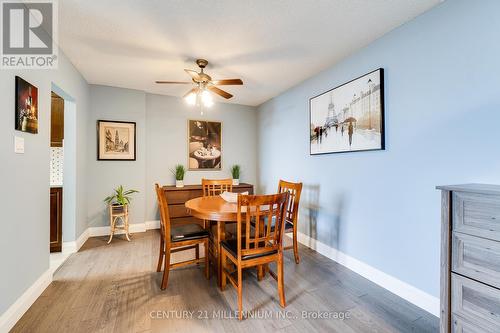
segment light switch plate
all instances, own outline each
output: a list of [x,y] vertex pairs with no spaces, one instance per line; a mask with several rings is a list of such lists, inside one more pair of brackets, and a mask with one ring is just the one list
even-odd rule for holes
[[14,136],[14,149],[15,153],[20,154],[24,154],[25,150],[25,141],[23,137]]

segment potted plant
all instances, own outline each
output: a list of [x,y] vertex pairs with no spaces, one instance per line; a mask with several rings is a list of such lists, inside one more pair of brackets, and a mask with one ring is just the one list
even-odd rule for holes
[[114,188],[114,193],[103,200],[107,203],[107,204],[112,206],[114,211],[121,210],[119,209],[124,210],[124,207],[130,204],[130,203],[132,199],[130,194],[139,193],[139,191],[133,189],[129,190],[125,190],[121,184],[120,186],[115,189]]
[[186,170],[184,166],[180,164],[179,164],[175,166],[173,170],[171,170],[175,177],[176,181],[176,187],[180,188],[184,187],[183,179],[184,179],[185,174]]
[[231,168],[231,172],[233,180],[233,185],[239,185],[239,183],[240,173],[241,169],[239,165],[233,165]]

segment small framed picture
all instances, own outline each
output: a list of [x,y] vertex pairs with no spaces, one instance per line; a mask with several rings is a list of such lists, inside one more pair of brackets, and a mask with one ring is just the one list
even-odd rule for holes
[[36,134],[38,133],[38,89],[28,82],[17,76],[16,75],[15,80],[15,130]]
[[97,120],[97,140],[98,144],[97,151],[97,160],[120,161],[136,161],[136,122]]

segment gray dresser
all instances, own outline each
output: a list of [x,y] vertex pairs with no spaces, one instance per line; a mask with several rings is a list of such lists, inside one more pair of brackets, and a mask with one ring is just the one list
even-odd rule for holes
[[462,332],[467,333],[492,332],[496,333],[500,332],[500,185],[467,184],[465,185],[442,186],[436,187],[442,191],[441,257],[441,307],[440,332]]

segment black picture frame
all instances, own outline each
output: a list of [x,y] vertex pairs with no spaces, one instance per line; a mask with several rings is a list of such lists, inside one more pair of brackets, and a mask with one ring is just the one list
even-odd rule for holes
[[[386,130],[385,127],[385,105],[384,68],[378,68],[374,70],[359,76],[351,80],[319,94],[314,96],[309,99],[309,155],[311,156],[331,154],[335,154],[357,152],[377,151],[381,151],[386,149],[385,135]],[[366,149],[346,150],[338,151],[312,152],[312,106],[312,101],[315,99],[354,82],[372,74],[376,72],[380,72],[379,76],[380,84],[380,144],[380,148]]]
[[[97,120],[96,128],[97,132],[97,161],[136,161],[137,147],[137,135],[136,122],[125,121],[105,120]],[[133,147],[129,146],[130,152],[129,152],[131,156],[126,158],[122,158],[119,156],[111,158],[109,157],[107,158],[105,157],[101,148],[103,147],[101,140],[104,139],[101,134],[101,126],[106,124],[118,124],[118,128],[121,125],[130,125],[131,128],[133,128],[133,140],[129,139],[128,143],[133,142]]]

